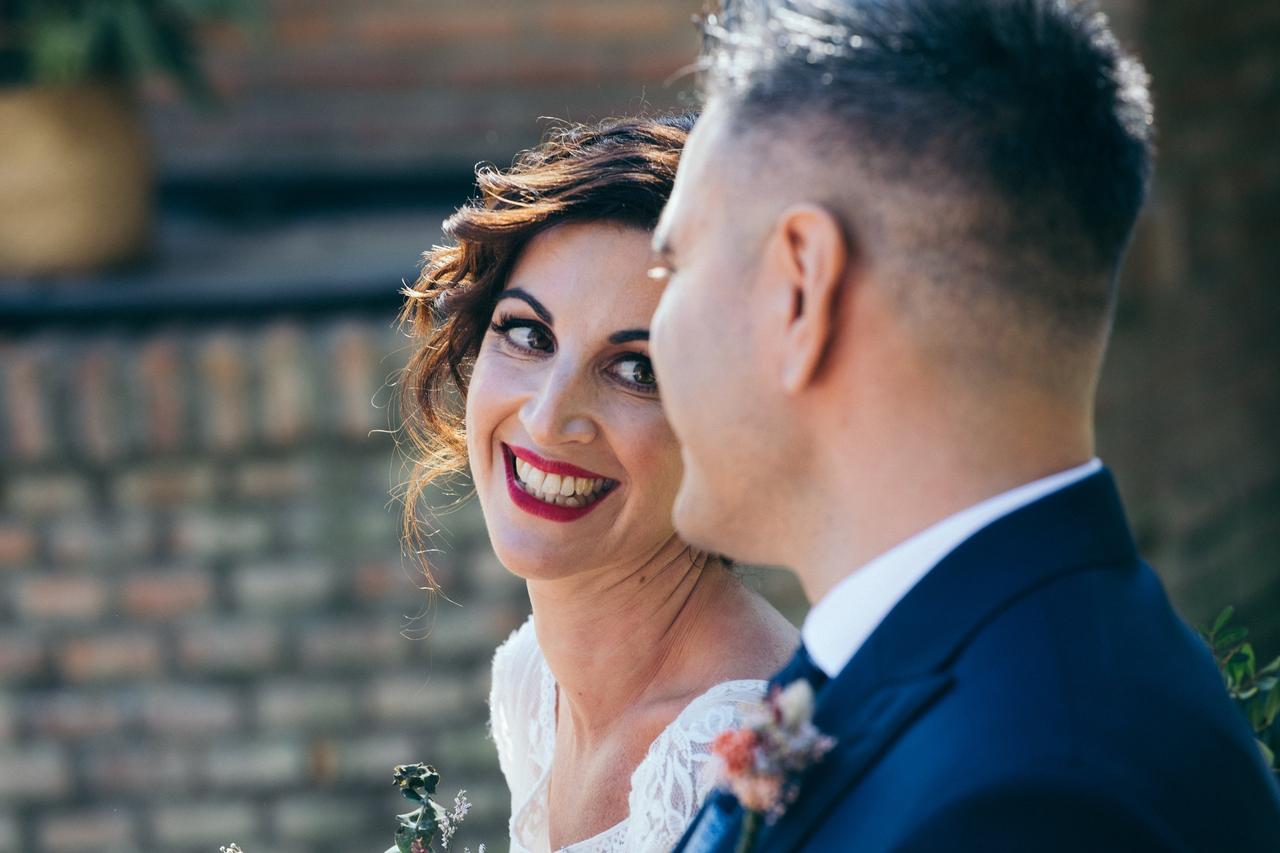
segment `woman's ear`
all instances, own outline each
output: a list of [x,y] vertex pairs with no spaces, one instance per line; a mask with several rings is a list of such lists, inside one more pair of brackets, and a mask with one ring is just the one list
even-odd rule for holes
[[785,327],[781,341],[782,383],[786,393],[796,394],[809,386],[817,375],[837,329],[837,315],[841,288],[848,272],[849,250],[841,223],[831,211],[816,204],[802,204],[789,207],[780,217],[771,249],[775,256],[772,266],[783,278],[786,292],[777,294],[787,300]]

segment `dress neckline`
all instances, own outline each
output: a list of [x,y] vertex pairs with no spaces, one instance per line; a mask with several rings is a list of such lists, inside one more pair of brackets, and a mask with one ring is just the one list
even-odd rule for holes
[[[540,801],[545,813],[549,816],[549,780],[557,733],[558,683],[539,647],[537,657],[542,677],[543,701],[539,703],[544,725],[549,733],[547,762],[542,769],[522,810],[527,808],[536,800]],[[761,692],[769,685],[766,679],[733,679],[716,683],[690,701],[652,741],[645,754],[628,779],[628,801],[634,789],[634,781],[639,772],[655,753],[656,749],[694,709],[724,693],[739,691]],[[591,836],[554,849],[551,853],[574,853],[581,848],[584,852],[588,846],[601,844],[616,834],[625,833],[630,814],[618,822]],[[548,835],[546,848],[551,849]]]

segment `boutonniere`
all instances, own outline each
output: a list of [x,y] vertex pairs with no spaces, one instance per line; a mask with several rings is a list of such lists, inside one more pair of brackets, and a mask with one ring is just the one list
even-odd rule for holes
[[799,793],[799,777],[804,770],[820,761],[836,744],[835,739],[822,733],[813,723],[814,693],[808,680],[798,679],[785,688],[773,687],[761,703],[746,714],[740,727],[722,732],[713,740],[711,764],[718,786],[731,792],[744,808],[743,825],[737,849],[741,852],[749,850],[762,822],[775,822]]

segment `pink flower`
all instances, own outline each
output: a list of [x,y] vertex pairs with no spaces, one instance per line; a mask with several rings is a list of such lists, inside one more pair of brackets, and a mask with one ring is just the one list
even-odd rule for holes
[[740,728],[720,732],[713,740],[711,750],[714,758],[708,769],[716,771],[718,784],[732,793],[742,805],[755,826],[761,815],[770,821],[776,820],[796,797],[803,772],[824,757],[836,744],[835,740],[819,731],[813,723],[814,699],[812,688],[807,681],[796,681],[784,689],[774,688],[759,705],[745,714]]
[[755,751],[761,741],[758,735],[753,729],[737,729],[720,732],[712,742],[712,752],[723,761],[724,769],[733,777],[745,772],[756,764]]
[[776,775],[765,776],[752,774],[733,780],[732,791],[742,805],[749,810],[761,813],[771,813],[778,809],[782,800],[782,779]]

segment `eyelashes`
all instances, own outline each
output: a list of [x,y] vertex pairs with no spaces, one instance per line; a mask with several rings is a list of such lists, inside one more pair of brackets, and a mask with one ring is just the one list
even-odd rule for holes
[[490,324],[491,330],[500,335],[506,344],[521,351],[530,353],[537,352],[549,353],[554,351],[554,341],[548,328],[542,323],[532,320],[503,315],[498,321]]
[[[646,393],[657,393],[657,383],[649,357],[633,353],[624,355],[614,360],[610,366],[611,370],[620,382],[638,391]],[[627,365],[635,365],[629,371],[623,368]]]
[[[490,330],[498,336],[503,347],[520,357],[539,358],[555,353],[555,341],[551,330],[540,321],[504,314],[490,324]],[[619,354],[607,363],[605,370],[613,381],[634,392],[648,396],[656,396],[658,392],[651,361],[647,355],[632,351]]]

